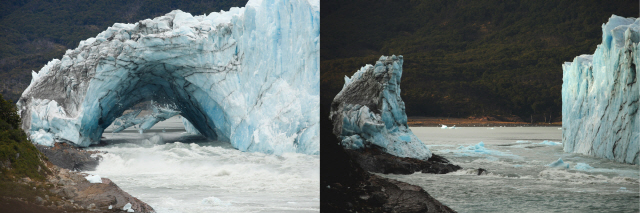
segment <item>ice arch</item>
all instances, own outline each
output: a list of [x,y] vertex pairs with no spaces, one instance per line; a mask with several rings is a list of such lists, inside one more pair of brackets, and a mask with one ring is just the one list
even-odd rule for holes
[[240,150],[270,153],[295,152],[313,154],[319,154],[319,0],[250,0],[244,8],[236,8],[207,15],[196,16],[177,10],[160,17],[140,21],[134,24],[115,24],[94,38],[82,41],[76,49],[67,51],[61,60],[54,59],[32,76],[33,80],[20,99],[18,105],[23,122],[22,127],[36,143],[50,144],[54,141],[64,141],[80,146],[88,146],[98,142],[103,132],[123,111],[140,102],[152,99],[161,103],[175,104],[183,116],[189,120],[200,133],[210,138],[227,141]]

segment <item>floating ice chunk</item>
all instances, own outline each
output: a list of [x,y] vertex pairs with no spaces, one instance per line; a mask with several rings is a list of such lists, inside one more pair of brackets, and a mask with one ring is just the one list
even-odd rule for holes
[[515,142],[517,143],[530,143],[531,141],[518,140],[518,141]]
[[114,207],[111,205],[109,205],[108,209],[112,209]]
[[594,167],[592,167],[588,164],[584,163],[577,163],[577,164],[574,168],[574,169],[579,170],[588,171],[586,170],[594,169]]
[[626,192],[624,193],[632,192],[630,191],[625,187],[621,187],[615,192]]
[[229,202],[225,202],[220,199],[216,197],[207,197],[202,200],[201,203],[206,205],[221,206],[228,206],[232,204]]
[[[500,151],[487,149],[485,146],[484,142],[480,141],[478,144],[466,146],[462,145],[458,147],[458,148],[454,150],[447,150],[449,149],[441,150],[439,151],[443,152],[450,152],[460,156],[476,156],[489,155],[509,157],[516,158],[520,158],[519,156],[502,152]],[[492,156],[488,156],[487,159],[490,160],[497,160],[499,159]]]
[[545,165],[549,167],[560,168],[564,168],[568,169],[570,166],[569,164],[564,162],[560,157],[557,161],[550,163],[552,164]]
[[561,145],[563,144],[559,142],[547,141],[549,140],[545,140],[542,142],[538,144],[547,145]]
[[457,129],[457,127],[455,125],[450,127],[446,125],[442,125],[441,129]]
[[84,178],[89,181],[91,183],[102,183],[101,177],[98,175],[89,175]]

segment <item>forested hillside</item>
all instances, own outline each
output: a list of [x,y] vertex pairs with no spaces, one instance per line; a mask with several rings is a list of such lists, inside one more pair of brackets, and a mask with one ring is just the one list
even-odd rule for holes
[[66,50],[76,48],[80,41],[94,36],[116,23],[134,23],[138,21],[163,15],[173,10],[177,9],[197,15],[207,14],[223,10],[227,10],[231,7],[243,7],[248,0],[212,0],[206,1],[154,0],[108,0],[94,1],[72,0],[10,0],[1,2],[0,9],[0,92],[7,99],[15,102],[31,81],[31,70],[38,71],[49,61],[55,58],[60,59]]
[[444,116],[459,117],[491,115],[516,115],[528,122],[532,116],[536,122],[546,118],[559,119],[561,112],[562,63],[582,54],[592,54],[602,38],[601,26],[614,14],[626,17],[639,17],[638,0],[621,1],[591,0],[587,1],[485,0],[464,1],[460,0],[401,0],[397,1],[383,0],[374,1],[352,0],[348,1],[334,1],[321,4],[321,94],[323,107],[327,107],[342,87],[345,75],[350,76],[363,65],[373,63],[382,55],[404,55],[404,70],[402,78],[402,95],[409,116]]

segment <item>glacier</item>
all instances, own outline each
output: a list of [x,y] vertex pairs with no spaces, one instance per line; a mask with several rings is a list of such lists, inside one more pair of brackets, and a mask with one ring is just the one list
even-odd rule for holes
[[[175,109],[201,134],[207,138],[229,142],[238,150],[276,154],[288,152],[319,154],[319,0],[250,0],[245,7],[196,16],[177,10],[156,18],[143,20],[133,24],[116,23],[95,37],[81,41],[76,49],[68,50],[62,58],[50,61],[38,72],[32,72],[32,82],[23,93],[17,104],[23,128],[35,143],[50,145],[54,142],[65,142],[82,147],[98,143],[105,129],[126,111],[139,103],[152,100],[161,105],[175,105]],[[136,122],[143,127],[152,126],[158,119]]]
[[408,126],[404,103],[400,96],[400,81],[402,73],[403,56],[394,56],[381,56],[375,65],[368,64],[360,69],[350,78],[345,75],[345,83],[342,90],[338,93],[331,104],[330,117],[334,126],[333,133],[340,138],[342,147],[349,149],[361,149],[369,147],[378,147],[390,154],[401,157],[407,157],[426,160],[433,156],[427,146],[414,135]]
[[608,159],[625,163],[638,164],[640,151],[640,113],[638,113],[640,94],[638,83],[638,68],[637,64],[640,59],[640,50],[638,46],[640,39],[640,18],[625,18],[614,15],[602,27],[602,43],[598,45],[593,55],[582,55],[577,57],[571,62],[564,62],[563,67],[562,103],[563,137],[563,148],[565,152],[574,152]]

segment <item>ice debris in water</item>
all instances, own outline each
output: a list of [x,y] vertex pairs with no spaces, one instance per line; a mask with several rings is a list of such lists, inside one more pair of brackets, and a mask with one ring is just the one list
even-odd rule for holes
[[565,62],[562,66],[563,70],[562,103],[563,147],[565,152],[574,152],[613,160],[619,162],[638,164],[640,151],[640,112],[638,112],[640,105],[640,85],[638,81],[640,70],[638,63],[640,59],[640,18],[626,18],[612,15],[607,23],[602,25],[602,43],[598,45],[593,55],[584,55],[578,56],[571,62]]
[[[132,24],[117,23],[92,38],[81,41],[77,48],[67,51],[61,59],[53,59],[38,72],[32,72],[33,79],[17,103],[22,121],[22,127],[36,143],[51,145],[53,141],[64,141],[83,147],[98,143],[105,129],[125,111],[140,103],[153,100],[162,105],[174,104],[179,112],[204,136],[210,139],[229,142],[238,150],[278,154],[289,152],[319,154],[319,69],[320,21],[319,0],[250,0],[245,7],[195,16],[177,9],[157,18],[142,20]],[[165,116],[131,122],[143,131]]]
[[112,209],[114,207],[111,205],[109,205],[108,209]]
[[84,178],[91,183],[102,183],[101,177],[98,175],[89,175]]
[[366,147],[378,146],[388,153],[397,156],[414,158],[426,160],[431,157],[432,153],[426,145],[415,136],[408,126],[404,103],[400,96],[400,83],[402,74],[403,56],[394,56],[381,56],[375,65],[368,64],[355,73],[350,78],[345,76],[345,82],[343,88],[336,96],[331,105],[330,118],[334,125],[333,134],[340,138],[342,146],[349,149],[362,149]]
[[625,187],[621,187],[615,192],[632,192],[630,191]]
[[542,142],[538,144],[545,145],[562,145],[562,143],[556,142],[545,140]]
[[201,203],[206,205],[221,206],[228,206],[232,204],[229,202],[225,202],[220,199],[216,197],[207,197],[202,200]]
[[517,143],[530,143],[531,141],[518,140],[518,141],[515,142]]
[[560,157],[557,161],[550,163],[552,164],[545,165],[549,167],[560,168],[564,168],[568,169],[570,166],[569,164],[564,162]]
[[455,125],[450,127],[446,126],[447,125],[442,125],[441,129],[458,129]]
[[577,164],[574,168],[574,169],[579,170],[587,171],[588,170],[593,169],[595,168],[589,165],[590,164],[582,163],[577,163]]

